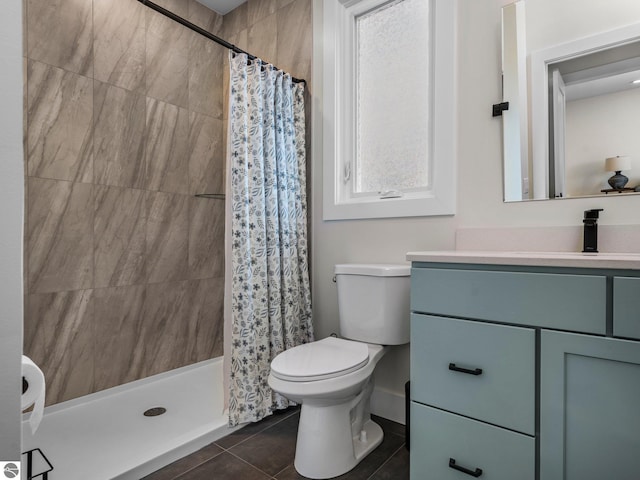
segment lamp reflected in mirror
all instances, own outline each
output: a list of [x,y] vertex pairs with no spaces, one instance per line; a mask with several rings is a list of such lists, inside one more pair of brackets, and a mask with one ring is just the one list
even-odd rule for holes
[[[607,180],[612,190],[621,191],[625,189],[629,179],[621,173],[624,170],[631,170],[631,162],[629,156],[616,156],[607,158],[605,159],[605,171],[616,173]],[[634,190],[630,188],[627,190]]]

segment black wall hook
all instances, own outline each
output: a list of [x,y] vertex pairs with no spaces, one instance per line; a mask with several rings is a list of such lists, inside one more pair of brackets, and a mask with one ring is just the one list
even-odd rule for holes
[[503,111],[508,110],[509,108],[509,102],[501,102],[503,103],[494,104],[492,107],[492,116],[494,117],[498,116],[502,116]]

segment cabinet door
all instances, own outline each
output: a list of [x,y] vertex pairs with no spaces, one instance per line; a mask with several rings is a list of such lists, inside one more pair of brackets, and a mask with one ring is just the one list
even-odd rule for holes
[[600,480],[604,479],[633,480],[640,478],[640,342],[556,332],[542,331],[541,338],[540,421],[540,480]]

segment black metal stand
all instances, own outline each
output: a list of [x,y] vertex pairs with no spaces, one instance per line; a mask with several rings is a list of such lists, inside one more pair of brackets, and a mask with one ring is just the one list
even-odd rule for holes
[[[26,476],[27,480],[36,480],[34,479],[48,480],[48,473],[52,471],[53,467],[52,465],[44,454],[39,448],[36,448],[23,453],[22,455],[26,455]],[[47,465],[43,471],[34,472],[34,461],[38,455],[42,461],[37,463],[41,464],[43,461]]]
[[407,450],[410,451],[410,382],[406,382],[405,385],[405,445]]

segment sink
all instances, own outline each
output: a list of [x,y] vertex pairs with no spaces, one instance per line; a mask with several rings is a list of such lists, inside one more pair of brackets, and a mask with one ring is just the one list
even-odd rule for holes
[[532,258],[553,257],[558,258],[562,257],[570,259],[588,258],[592,260],[595,256],[604,260],[623,260],[636,261],[640,260],[640,253],[619,253],[600,252],[596,253],[588,252],[495,252],[495,253],[507,255],[514,255]]
[[591,268],[607,268],[640,270],[640,253],[609,253],[605,252],[595,253],[569,252],[524,252],[480,251],[461,251],[437,251],[409,252],[406,260],[418,262],[456,263],[479,264],[545,266]]

